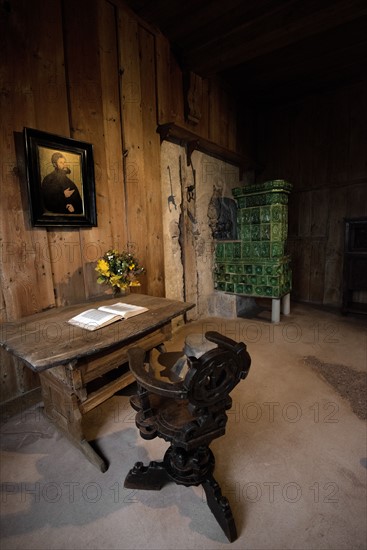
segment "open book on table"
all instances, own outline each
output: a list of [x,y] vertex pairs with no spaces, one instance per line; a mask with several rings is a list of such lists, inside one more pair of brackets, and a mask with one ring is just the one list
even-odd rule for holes
[[93,331],[108,325],[116,321],[129,318],[149,310],[146,307],[118,302],[118,303],[107,306],[101,306],[97,309],[90,309],[83,312],[70,319],[68,322],[71,324],[87,330]]

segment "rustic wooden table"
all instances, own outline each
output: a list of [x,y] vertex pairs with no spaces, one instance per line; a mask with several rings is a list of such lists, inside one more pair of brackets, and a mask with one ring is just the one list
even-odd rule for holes
[[[131,294],[120,299],[114,298],[70,306],[51,309],[19,320],[0,324],[0,345],[22,361],[35,372],[39,373],[44,405],[44,413],[84,454],[88,459],[102,471],[107,471],[106,461],[90,446],[83,433],[82,424],[82,416],[134,381],[127,365],[127,349],[138,345],[147,351],[160,346],[172,336],[171,320],[183,314],[195,305],[163,298],[137,294]],[[93,332],[70,325],[67,321],[72,317],[88,309],[118,302],[117,301],[148,307],[148,311],[127,320],[119,321]]]

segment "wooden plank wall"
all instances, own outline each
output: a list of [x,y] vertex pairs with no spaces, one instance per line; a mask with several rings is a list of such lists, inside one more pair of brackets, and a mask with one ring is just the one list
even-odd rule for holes
[[[79,302],[105,292],[105,288],[96,284],[95,261],[110,247],[132,247],[147,270],[140,292],[164,296],[164,270],[159,136],[156,125],[175,121],[185,126],[182,71],[171,53],[168,41],[131,13],[120,0],[9,0],[0,6],[0,38],[1,60],[0,75],[1,143],[0,235],[1,241],[0,320],[9,321],[52,307]],[[44,131],[93,143],[94,153],[98,228],[35,228],[30,225],[24,166],[22,132],[24,127],[36,128]],[[236,107],[229,93],[219,82],[203,81],[201,103],[202,117],[195,130],[198,134],[232,150],[237,148]],[[0,357],[1,402],[38,385],[37,378],[3,352]]]
[[257,176],[257,181],[264,181],[276,178],[289,180],[294,186],[289,205],[289,250],[292,256],[293,270],[293,298],[303,301],[340,307],[341,302],[344,236],[344,217],[367,216],[367,82],[363,81],[307,98],[275,109],[265,109],[260,112],[257,123],[259,140],[257,146],[259,154],[259,164],[265,168]]

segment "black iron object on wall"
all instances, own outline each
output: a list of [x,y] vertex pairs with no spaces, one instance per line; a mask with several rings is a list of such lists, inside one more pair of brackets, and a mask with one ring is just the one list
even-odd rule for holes
[[211,201],[211,214],[209,223],[211,227],[213,239],[218,240],[233,240],[237,239],[237,205],[234,199],[226,197],[214,197]]

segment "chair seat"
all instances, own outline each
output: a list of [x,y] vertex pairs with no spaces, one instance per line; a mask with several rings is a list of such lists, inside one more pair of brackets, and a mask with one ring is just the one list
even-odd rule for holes
[[156,421],[159,422],[160,430],[164,430],[164,427],[169,433],[179,431],[188,423],[194,421],[194,417],[190,413],[187,406],[188,404],[187,400],[183,400],[179,401],[165,398],[161,398],[156,411]]
[[138,401],[135,396],[133,407],[138,411],[136,418],[136,424],[140,431],[141,435],[144,439],[152,439],[158,435],[164,439],[186,450],[189,450],[201,445],[207,445],[214,439],[224,434],[227,417],[222,410],[211,416],[203,422],[203,418],[191,413],[188,400],[182,400],[172,399],[154,394],[149,395],[150,407],[150,415],[140,406]]

